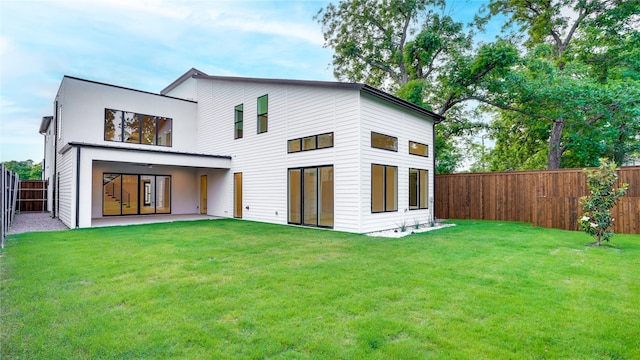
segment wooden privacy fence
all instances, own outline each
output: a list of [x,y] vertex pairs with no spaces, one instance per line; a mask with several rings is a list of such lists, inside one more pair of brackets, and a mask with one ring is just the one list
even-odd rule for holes
[[21,180],[19,185],[18,206],[20,212],[43,212],[47,211],[47,182],[43,180]]
[[[580,197],[589,194],[583,169],[563,169],[561,170],[527,171],[492,173],[446,174],[436,176],[436,217],[447,219],[475,219],[529,222],[536,226],[572,230],[578,230],[578,218],[583,215],[579,201]],[[614,231],[617,233],[640,234],[640,166],[621,167],[618,173],[619,177],[617,187],[623,182],[629,184],[628,192],[612,210],[615,221]]]

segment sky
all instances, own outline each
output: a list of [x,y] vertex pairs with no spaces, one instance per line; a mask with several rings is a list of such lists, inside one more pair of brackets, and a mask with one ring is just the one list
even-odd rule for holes
[[[312,17],[332,1],[300,0],[249,1],[165,0],[0,0],[0,161],[32,159],[36,163],[43,159],[44,137],[38,133],[41,117],[53,115],[53,103],[60,83],[64,75],[157,93],[191,68],[196,68],[210,75],[335,81],[331,66],[332,50],[325,47],[321,27]],[[469,22],[484,0],[449,0],[446,12],[459,21]]]

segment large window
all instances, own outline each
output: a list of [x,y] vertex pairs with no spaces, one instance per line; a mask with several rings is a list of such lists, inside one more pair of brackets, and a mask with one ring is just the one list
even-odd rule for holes
[[428,171],[426,170],[409,168],[409,209],[428,209],[428,204],[427,200],[428,196]]
[[373,148],[377,148],[386,150],[395,151],[397,152],[398,149],[397,144],[397,138],[379,133],[371,132],[371,145]]
[[298,168],[289,169],[288,176],[288,223],[301,225],[312,226],[327,227],[332,228],[334,224],[334,183],[333,166],[322,166],[318,167]]
[[243,136],[243,104],[242,104],[235,106],[234,114],[234,137],[235,139],[242,138]]
[[372,164],[371,173],[371,209],[372,213],[397,211],[397,192],[398,188],[397,183],[397,167],[395,166]]
[[103,215],[127,215],[150,214],[166,214],[171,212],[171,176],[167,175],[146,175],[111,173],[103,173]]
[[150,145],[171,146],[172,119],[170,118],[141,114],[111,109],[105,109],[104,139],[108,141],[123,142]]
[[263,95],[257,99],[257,132],[258,134],[262,133],[267,132],[268,128],[268,95]]
[[333,132],[327,133],[318,135],[314,135],[301,138],[294,139],[288,140],[288,152],[291,153],[318,149],[329,148],[333,147]]
[[427,157],[428,155],[428,146],[424,144],[418,143],[413,141],[409,141],[409,153],[415,155]]

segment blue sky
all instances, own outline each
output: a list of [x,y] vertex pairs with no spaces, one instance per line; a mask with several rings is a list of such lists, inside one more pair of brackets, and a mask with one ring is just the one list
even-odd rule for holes
[[[0,161],[33,159],[37,163],[43,158],[43,136],[37,133],[41,118],[53,114],[53,102],[62,77],[68,75],[157,93],[193,66],[211,75],[280,78],[311,80],[334,80],[330,66],[332,51],[324,48],[321,28],[312,17],[331,1],[300,0],[292,1],[119,0],[0,0]],[[448,2],[447,12],[457,20],[468,22],[484,0],[455,0]]]

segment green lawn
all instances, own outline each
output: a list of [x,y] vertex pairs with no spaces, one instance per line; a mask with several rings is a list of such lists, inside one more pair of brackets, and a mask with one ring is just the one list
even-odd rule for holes
[[152,358],[221,359],[250,358],[299,359],[311,358],[422,359],[570,358],[579,359],[640,359],[640,235],[614,235],[611,245],[600,248],[585,246],[593,240],[583,233],[537,228],[521,223],[457,221],[458,226],[398,239],[376,238],[343,233],[231,220],[216,220],[24,234],[11,237],[0,259],[1,278],[0,359]]

